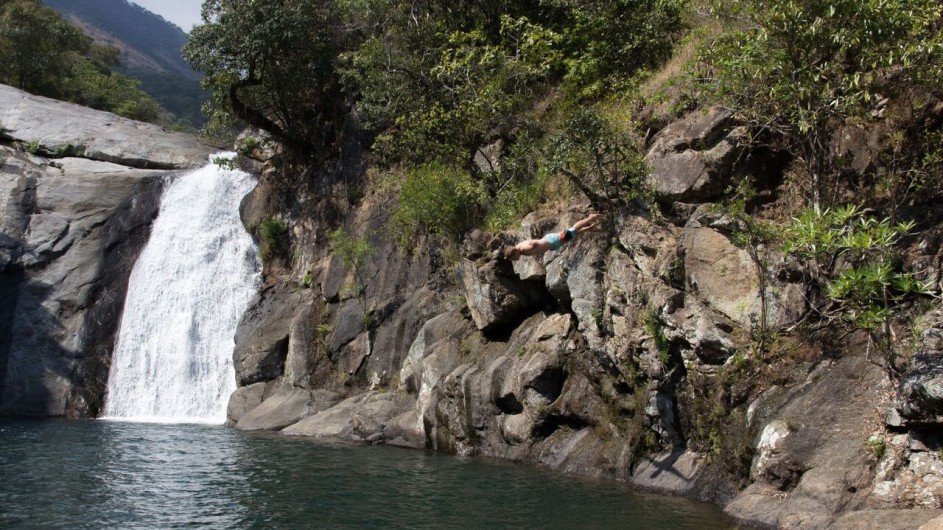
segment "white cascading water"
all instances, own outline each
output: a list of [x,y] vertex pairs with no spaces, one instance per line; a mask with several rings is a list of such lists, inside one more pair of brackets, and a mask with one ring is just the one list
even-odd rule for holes
[[239,217],[239,202],[254,186],[253,178],[245,172],[228,170],[211,163],[205,167],[177,178],[165,189],[150,238],[133,268],[110,373],[104,418],[116,420],[179,423],[224,423],[228,398],[236,387],[232,355],[237,324],[259,286],[261,270],[255,246]]

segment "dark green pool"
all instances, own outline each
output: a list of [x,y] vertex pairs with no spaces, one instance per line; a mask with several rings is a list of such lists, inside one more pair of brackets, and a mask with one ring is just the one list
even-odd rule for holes
[[273,435],[254,435],[214,426],[121,423],[98,421],[0,420],[0,528],[424,528],[451,529],[536,528],[703,529],[731,527],[716,507],[675,498],[641,494],[610,482],[583,480],[510,464],[385,447],[361,446]]

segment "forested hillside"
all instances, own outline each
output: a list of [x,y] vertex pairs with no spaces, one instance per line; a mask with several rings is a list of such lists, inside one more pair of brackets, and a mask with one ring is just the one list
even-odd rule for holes
[[161,17],[125,0],[43,0],[44,4],[57,10],[71,23],[100,43],[115,46],[121,51],[121,62],[118,71],[133,79],[140,81],[142,90],[153,97],[161,106],[191,126],[200,127],[205,123],[200,108],[205,97],[199,82],[201,75],[195,71],[184,61],[181,51],[188,37],[184,31]]
[[[506,227],[551,197],[547,190],[563,180],[602,209],[647,198],[642,154],[653,133],[684,112],[719,104],[729,107],[749,130],[742,142],[792,158],[789,177],[795,205],[809,205],[817,211],[854,201],[896,221],[895,209],[911,200],[936,201],[941,136],[934,111],[943,77],[940,3],[926,0],[899,3],[873,2],[652,0],[628,1],[385,2],[284,0],[266,3],[214,0],[205,3],[210,23],[195,29],[186,50],[190,63],[205,72],[216,92],[213,119],[220,125],[233,118],[265,131],[294,154],[320,161],[335,156],[343,140],[343,117],[353,109],[372,138],[375,162],[403,177],[397,221],[405,238],[415,230],[458,238],[472,226]],[[855,125],[878,129],[885,139],[865,174],[850,172],[848,156],[833,142],[842,128]],[[725,197],[746,202],[752,215],[761,182],[734,182]],[[422,196],[435,188],[433,180],[460,191],[458,201]],[[500,166],[483,167],[479,162],[490,149],[500,151]]]
[[70,101],[94,108],[113,112],[136,120],[169,123],[171,119],[158,103],[140,89],[135,81],[114,71],[120,61],[119,49],[106,44],[98,44],[78,29],[70,25],[54,10],[42,6],[39,0],[5,0],[0,3],[0,53],[5,59],[0,65],[0,82],[40,95]]

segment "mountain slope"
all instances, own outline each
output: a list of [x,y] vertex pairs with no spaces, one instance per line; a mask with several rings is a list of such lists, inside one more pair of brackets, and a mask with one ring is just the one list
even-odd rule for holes
[[188,37],[184,31],[162,17],[126,0],[43,0],[44,4],[57,10],[70,22],[100,43],[111,44],[121,50],[121,72],[141,82],[141,88],[153,97],[165,108],[192,126],[201,126],[204,122],[200,108],[206,97],[199,83],[202,75],[190,67],[183,58],[181,51]]
[[201,76],[184,61],[180,50],[186,42],[187,36],[183,30],[160,16],[125,0],[44,0],[44,4],[60,12],[72,23],[81,28],[98,42],[106,42],[118,47],[122,52],[122,65],[129,69],[143,68],[163,73],[176,73],[197,81]]

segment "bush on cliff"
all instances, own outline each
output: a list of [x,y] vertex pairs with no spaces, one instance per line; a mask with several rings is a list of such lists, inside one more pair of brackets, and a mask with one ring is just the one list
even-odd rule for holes
[[455,168],[433,163],[408,172],[400,190],[399,204],[392,221],[393,230],[404,248],[408,248],[410,241],[419,229],[430,233],[445,236],[454,241],[460,241],[465,232],[479,223],[482,218],[487,198],[484,188],[465,171]]
[[700,70],[709,93],[718,101],[734,109],[760,133],[768,133],[779,147],[796,155],[804,164],[807,177],[804,187],[807,196],[816,209],[834,203],[837,197],[837,181],[844,159],[831,145],[836,129],[854,120],[869,121],[885,96],[900,95],[916,86],[938,87],[943,78],[943,38],[940,31],[941,4],[934,0],[903,0],[897,3],[878,0],[747,0],[739,2],[739,26],[747,28],[725,33],[705,47]]

